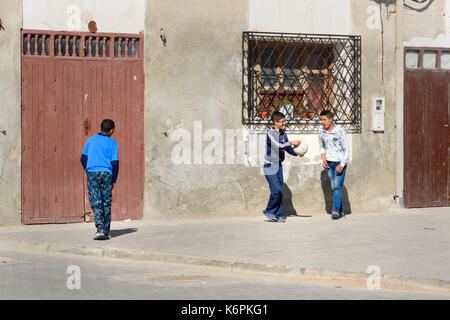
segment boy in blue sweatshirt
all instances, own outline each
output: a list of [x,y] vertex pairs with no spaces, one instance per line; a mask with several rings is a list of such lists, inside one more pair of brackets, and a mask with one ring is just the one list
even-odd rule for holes
[[272,116],[273,128],[267,133],[266,142],[266,150],[264,167],[263,171],[269,185],[270,191],[270,197],[265,210],[263,210],[263,214],[269,219],[274,222],[279,222],[283,223],[287,220],[282,216],[283,202],[283,194],[284,186],[282,164],[285,158],[285,151],[294,156],[297,156],[292,146],[297,146],[301,144],[300,140],[289,142],[288,138],[284,130],[286,121],[284,113],[279,112],[275,112]]
[[94,219],[97,230],[94,236],[94,240],[100,240],[109,239],[111,216],[111,212],[112,190],[117,180],[119,168],[118,147],[117,142],[111,138],[115,128],[114,120],[104,119],[101,124],[101,132],[94,136],[90,137],[87,141],[81,156],[80,160],[87,174],[87,186],[89,197],[89,201],[94,214]]

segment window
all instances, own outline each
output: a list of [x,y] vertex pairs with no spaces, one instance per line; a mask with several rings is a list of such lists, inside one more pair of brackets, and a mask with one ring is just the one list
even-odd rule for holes
[[431,69],[435,69],[436,67],[436,60],[437,52],[435,51],[425,51],[423,57],[423,67],[426,68]]
[[448,48],[425,48],[417,48],[405,48],[405,65],[406,71],[415,71],[419,72],[430,71],[434,70],[437,71],[450,70],[450,52]]
[[409,68],[418,68],[419,64],[419,51],[414,50],[408,50],[406,53],[406,67]]
[[441,56],[440,54],[441,59],[440,64],[442,69],[446,69],[446,70],[450,69],[450,52],[441,52]]
[[349,132],[361,132],[361,62],[360,55],[361,41],[359,36],[331,36],[295,34],[243,32],[243,74],[242,119],[244,125],[251,126],[255,128],[266,128],[271,125],[270,116],[276,111],[282,111],[286,116],[287,129],[291,131],[297,131],[305,133],[316,133],[321,126],[319,115],[321,111],[328,109],[335,113],[335,122],[341,125]]

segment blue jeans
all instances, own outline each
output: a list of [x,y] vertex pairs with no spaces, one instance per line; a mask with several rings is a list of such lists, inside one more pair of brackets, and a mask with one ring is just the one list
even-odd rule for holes
[[264,164],[264,174],[269,184],[270,192],[270,197],[266,209],[265,209],[269,217],[274,217],[278,219],[278,220],[282,218],[283,200],[283,194],[284,186],[282,164],[271,163],[273,164]]
[[340,174],[336,172],[336,167],[340,165],[340,162],[335,162],[327,161],[328,166],[330,167],[328,170],[328,174],[333,192],[333,202],[332,211],[339,213],[344,211],[342,197],[342,187],[344,183],[345,176],[346,170],[346,166],[344,166],[343,170]]

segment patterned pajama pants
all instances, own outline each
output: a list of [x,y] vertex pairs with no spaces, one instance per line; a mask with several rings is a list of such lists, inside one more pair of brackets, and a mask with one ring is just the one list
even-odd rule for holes
[[111,206],[112,196],[111,192],[113,187],[112,176],[109,172],[87,172],[87,185],[90,205],[93,211],[95,224],[98,232],[103,232],[108,234],[110,230],[111,216]]

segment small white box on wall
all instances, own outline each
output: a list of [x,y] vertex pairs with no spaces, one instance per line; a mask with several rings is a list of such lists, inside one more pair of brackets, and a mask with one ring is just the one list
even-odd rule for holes
[[384,125],[385,105],[385,98],[383,97],[374,97],[372,100],[372,131],[384,131]]

